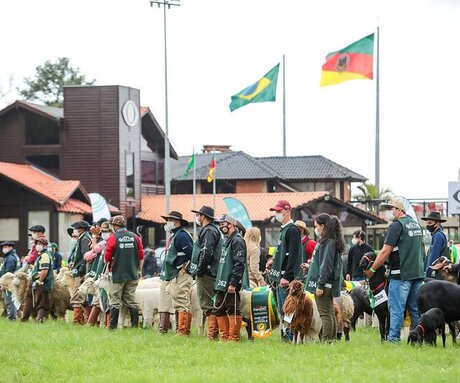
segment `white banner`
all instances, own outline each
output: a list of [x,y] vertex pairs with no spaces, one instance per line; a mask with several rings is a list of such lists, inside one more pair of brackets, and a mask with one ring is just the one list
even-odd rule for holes
[[459,214],[460,214],[460,182],[448,182],[448,215]]
[[87,194],[89,195],[93,212],[93,221],[97,221],[102,218],[110,219],[110,213],[108,205],[104,197],[101,195],[97,193],[91,193]]

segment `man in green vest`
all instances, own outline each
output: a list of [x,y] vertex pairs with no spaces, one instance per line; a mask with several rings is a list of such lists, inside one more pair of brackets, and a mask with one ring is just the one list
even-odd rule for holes
[[37,312],[36,322],[42,322],[46,318],[49,312],[49,293],[53,290],[54,286],[53,259],[51,253],[47,251],[48,241],[45,237],[38,237],[35,241],[35,247],[38,252],[38,257],[35,261],[31,276],[32,283],[30,288],[27,288],[26,293],[21,321],[24,322],[28,320],[34,308]]
[[[219,225],[219,229],[224,234],[225,239],[221,254],[214,287],[216,294],[216,298],[214,308],[222,341],[239,341],[240,337],[240,331],[242,320],[240,308],[240,297],[239,292],[243,284],[243,275],[246,269],[246,276],[248,276],[247,267],[247,254],[246,243],[236,228],[237,222],[235,218],[229,214],[224,214],[216,221]],[[246,284],[249,285],[249,279]]]
[[388,258],[391,266],[388,299],[390,315],[390,327],[387,341],[400,343],[400,334],[403,323],[405,310],[407,306],[410,312],[412,327],[417,326],[419,319],[419,311],[416,302],[416,297],[424,277],[423,259],[424,255],[422,238],[423,234],[420,225],[413,219],[406,215],[406,209],[402,199],[395,197],[380,206],[386,209],[386,220],[391,223],[388,228],[383,248],[379,253],[374,263],[365,273],[368,278],[372,277],[376,270],[384,265]]
[[196,224],[202,227],[193,246],[192,257],[189,268],[189,270],[192,276],[196,276],[197,291],[200,307],[202,309],[204,318],[208,319],[208,339],[213,340],[218,339],[219,330],[215,313],[213,309],[214,286],[223,242],[221,233],[218,228],[214,223],[214,209],[208,206],[203,206],[198,210],[192,210],[196,215]]
[[[303,279],[303,273],[300,265],[307,261],[302,257],[301,242],[301,238],[299,229],[294,223],[291,217],[292,208],[289,202],[285,200],[281,200],[273,207],[269,211],[274,211],[276,220],[281,223],[281,228],[277,248],[273,260],[267,262],[268,275],[271,282],[276,287],[277,301],[279,311],[282,319],[285,315],[283,310],[284,302],[288,294],[289,284],[293,279]],[[292,341],[293,336],[291,332],[283,322],[281,334],[283,340],[288,342]]]
[[193,279],[187,271],[188,265],[192,256],[193,241],[191,236],[185,228],[189,222],[185,220],[180,212],[172,211],[166,216],[161,217],[167,221],[164,226],[165,230],[170,236],[166,249],[164,262],[160,278],[166,281],[170,281],[169,289],[171,294],[174,309],[177,314],[177,335],[190,335],[191,319],[192,319],[191,308],[191,288]]
[[110,314],[109,329],[116,329],[118,321],[119,312],[122,304],[128,307],[130,314],[132,327],[137,327],[139,320],[139,306],[135,299],[135,293],[141,273],[144,256],[144,252],[142,243],[140,239],[135,233],[131,232],[126,229],[126,218],[120,214],[111,218],[109,222],[115,233],[108,238],[104,255],[104,259],[109,265],[109,272],[111,272],[111,283],[109,295]]

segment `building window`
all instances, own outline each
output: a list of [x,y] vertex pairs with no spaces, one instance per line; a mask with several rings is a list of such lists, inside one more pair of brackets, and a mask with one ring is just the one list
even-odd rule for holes
[[156,184],[156,162],[154,161],[141,161],[141,182],[144,183],[152,184]]
[[55,173],[58,174],[59,172],[59,155],[33,155],[29,156],[26,156],[26,160],[32,164]]
[[127,152],[126,155],[126,197],[133,198],[134,198],[135,194],[134,173],[134,153],[131,153]]
[[59,126],[57,122],[52,120],[35,114],[30,112],[26,111],[25,116],[26,145],[59,145]]
[[17,218],[1,218],[0,221],[0,241],[19,241],[19,219]]

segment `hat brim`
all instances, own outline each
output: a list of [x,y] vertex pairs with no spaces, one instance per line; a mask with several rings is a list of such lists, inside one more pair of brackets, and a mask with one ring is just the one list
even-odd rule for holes
[[424,221],[430,221],[428,220],[439,222],[445,222],[448,220],[446,219],[438,219],[430,217],[421,217],[420,219]]
[[191,210],[191,212],[204,215],[204,216],[208,217],[213,220],[215,220],[215,217],[209,215],[201,211],[193,210]]
[[283,208],[281,207],[276,206],[269,209],[271,211],[275,211],[277,212],[283,210]]
[[161,216],[163,219],[167,221],[169,219],[179,220],[183,226],[188,226],[189,224],[190,223],[186,220],[185,219],[174,216]]

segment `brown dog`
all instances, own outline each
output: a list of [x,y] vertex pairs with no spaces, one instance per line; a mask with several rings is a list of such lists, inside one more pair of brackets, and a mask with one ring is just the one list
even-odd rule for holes
[[305,335],[309,330],[313,320],[313,302],[307,295],[304,290],[304,285],[300,280],[295,280],[290,283],[290,290],[289,294],[286,298],[283,308],[285,316],[293,315],[291,322],[288,326],[292,331],[294,336],[293,340],[294,344],[298,344],[298,336],[300,336],[300,342],[303,342]]

